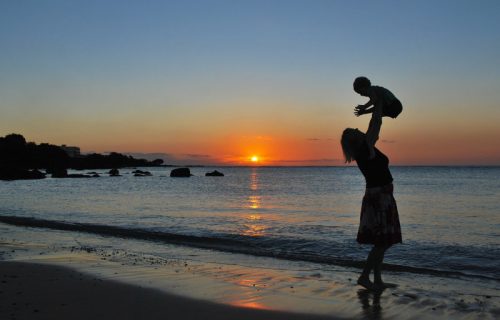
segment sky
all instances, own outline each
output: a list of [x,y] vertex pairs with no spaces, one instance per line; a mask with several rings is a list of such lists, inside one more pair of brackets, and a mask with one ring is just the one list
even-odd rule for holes
[[423,0],[418,1],[204,0],[161,1],[93,0],[5,0],[0,2],[0,134],[20,133],[29,141],[79,146],[83,152],[116,152],[163,157],[167,163],[221,165],[344,165],[339,139],[342,132],[347,126],[366,130],[370,116],[354,117],[352,108],[368,100],[352,91],[352,82],[358,76],[367,76],[374,84],[388,88],[403,102],[404,110],[397,119],[384,118],[377,147],[396,165],[500,165],[500,1]]

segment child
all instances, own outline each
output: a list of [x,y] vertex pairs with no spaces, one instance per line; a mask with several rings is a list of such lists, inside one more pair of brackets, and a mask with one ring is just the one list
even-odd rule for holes
[[[370,159],[375,156],[374,146],[378,138],[382,121],[382,117],[387,116],[395,119],[402,111],[402,104],[388,89],[378,86],[372,86],[370,80],[365,77],[357,77],[353,83],[354,91],[363,96],[369,97],[371,99],[365,104],[356,106],[353,113],[357,116],[365,114],[372,113],[372,116],[367,133],[368,137],[374,137],[374,139],[370,139],[368,142],[370,153]],[[373,134],[368,134],[371,130]]]
[[[387,89],[379,86],[372,86],[370,80],[365,77],[357,77],[353,83],[354,91],[363,96],[369,97],[371,99],[364,105],[358,105],[355,109],[355,115],[357,116],[373,112],[376,107],[382,107],[382,116],[388,116],[395,119],[402,111],[402,104],[394,95],[394,94]],[[368,109],[371,106],[375,107]]]

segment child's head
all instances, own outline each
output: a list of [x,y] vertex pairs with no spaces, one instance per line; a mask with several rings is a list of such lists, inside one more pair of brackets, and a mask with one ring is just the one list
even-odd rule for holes
[[365,77],[357,77],[354,82],[353,85],[354,91],[361,95],[366,96],[367,92],[367,90],[371,85],[371,83],[369,79]]

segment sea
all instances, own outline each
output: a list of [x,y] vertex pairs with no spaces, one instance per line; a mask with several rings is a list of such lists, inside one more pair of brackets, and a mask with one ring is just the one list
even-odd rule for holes
[[[286,261],[300,261],[357,268],[362,266],[370,247],[356,243],[360,209],[365,187],[364,179],[357,167],[192,167],[190,178],[171,178],[169,167],[139,168],[152,172],[150,177],[135,177],[132,172],[135,168],[120,169],[121,177],[110,177],[105,170],[97,170],[101,178],[78,178],[7,181],[0,181],[0,225],[17,225],[16,230],[35,229],[47,238],[55,231],[100,235],[101,246],[113,239],[138,240],[153,256],[159,244],[165,243],[217,252],[236,253],[251,257],[263,256]],[[402,228],[403,242],[390,248],[385,257],[386,269],[393,271],[500,281],[500,167],[455,167],[396,166],[390,168],[394,178],[394,192]],[[204,174],[214,169],[223,172],[225,177],[209,177]]]

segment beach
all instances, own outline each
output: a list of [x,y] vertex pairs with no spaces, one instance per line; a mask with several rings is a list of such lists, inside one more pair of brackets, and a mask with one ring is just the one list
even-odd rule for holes
[[[261,319],[314,317],[340,319],[496,319],[500,316],[497,208],[498,182],[488,178],[498,173],[499,168],[399,168],[394,168],[397,201],[403,229],[403,243],[390,248],[384,262],[384,281],[398,285],[380,292],[370,292],[356,284],[369,248],[355,242],[364,183],[355,168],[225,168],[225,178],[215,179],[201,175],[213,168],[195,168],[193,177],[183,180],[167,177],[165,169],[151,168],[152,177],[135,178],[131,173],[133,169],[124,169],[122,177],[102,177],[97,180],[62,179],[3,182],[0,186],[0,250],[2,298],[0,302],[1,319],[68,318],[62,312],[86,315],[81,318],[114,318],[116,305],[124,310],[122,318],[151,319],[158,312],[189,319],[185,305],[209,309],[201,319],[242,318]],[[99,310],[103,315],[88,315]]]
[[305,315],[230,306],[178,296],[152,289],[124,284],[116,281],[104,280],[66,268],[51,265],[13,262],[0,262],[1,281],[0,286],[1,301],[0,318],[5,319],[186,319],[190,320],[199,319],[311,319],[337,319],[333,317]]
[[[330,267],[300,263],[284,267],[280,260],[269,258],[257,258],[240,255],[205,252],[213,257],[212,263],[200,258],[204,250],[192,249],[180,246],[168,246],[171,259],[161,259],[126,250],[114,248],[104,250],[92,248],[93,236],[76,235],[75,240],[82,245],[62,250],[47,245],[37,239],[38,229],[24,231],[32,241],[15,239],[9,243],[0,242],[1,298],[0,318],[5,319],[107,319],[112,318],[137,319],[366,319],[496,319],[500,314],[500,298],[494,282],[406,273],[388,272],[384,275],[386,280],[399,286],[377,293],[368,291],[354,284],[359,270],[342,267]],[[253,264],[244,259],[256,260]]]

